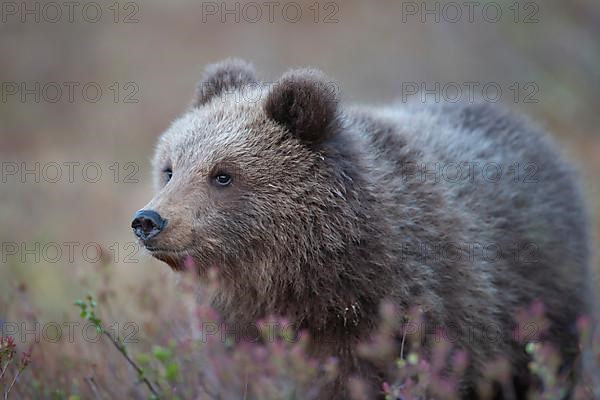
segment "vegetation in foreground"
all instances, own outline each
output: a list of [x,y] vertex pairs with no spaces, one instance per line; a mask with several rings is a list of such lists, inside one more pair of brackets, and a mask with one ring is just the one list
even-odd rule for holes
[[[8,297],[15,299],[26,295],[24,285],[0,296],[1,308],[21,317],[18,324],[2,320],[0,348],[0,398],[77,399],[137,398],[146,399],[316,399],[320,387],[334,378],[336,373],[335,359],[320,362],[308,356],[306,351],[309,338],[305,333],[294,334],[284,319],[274,317],[256,323],[262,339],[252,343],[236,343],[236,332],[223,324],[216,311],[207,304],[208,289],[199,292],[192,277],[182,279],[165,293],[165,282],[149,281],[127,293],[127,299],[138,301],[124,309],[116,309],[118,294],[111,289],[111,265],[104,263],[97,266],[103,284],[87,288],[96,293],[75,301],[75,307],[65,304],[65,319],[61,321],[39,321],[33,308],[17,301],[8,304]],[[417,308],[401,319],[389,303],[381,306],[381,324],[377,334],[361,346],[361,354],[373,362],[385,366],[388,378],[379,390],[386,399],[458,399],[460,391],[459,382],[468,364],[468,354],[452,347],[452,341],[441,332],[436,332],[436,344],[429,355],[420,345],[423,333],[422,316]],[[567,394],[574,399],[594,399],[600,395],[596,371],[589,368],[573,392],[569,393],[568,372],[561,370],[558,351],[542,340],[545,323],[543,305],[535,304],[515,315],[518,329],[513,333],[531,358],[529,368],[537,380],[537,387],[530,392],[530,399],[563,399]],[[500,358],[484,368],[485,381],[479,383],[478,390],[486,398],[497,384],[509,391],[512,385],[507,362]],[[585,365],[596,365],[600,360],[600,337],[592,338],[591,318],[581,318],[578,325],[582,355]],[[373,398],[365,384],[356,378],[350,384],[354,400]]]

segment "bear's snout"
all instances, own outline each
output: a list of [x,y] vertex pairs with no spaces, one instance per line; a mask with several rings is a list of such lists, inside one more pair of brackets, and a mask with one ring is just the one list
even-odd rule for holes
[[161,217],[160,214],[152,210],[139,210],[134,216],[131,225],[135,235],[144,242],[158,235],[162,231],[166,224],[166,220]]

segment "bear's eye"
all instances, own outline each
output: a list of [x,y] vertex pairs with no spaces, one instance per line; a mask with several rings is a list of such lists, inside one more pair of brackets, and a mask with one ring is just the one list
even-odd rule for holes
[[217,185],[223,187],[230,185],[232,181],[232,178],[230,174],[219,172],[221,173],[217,173],[214,177],[214,180]]
[[171,180],[172,176],[173,173],[171,168],[169,167],[168,167],[163,170],[163,173],[165,177],[166,182],[169,182]]

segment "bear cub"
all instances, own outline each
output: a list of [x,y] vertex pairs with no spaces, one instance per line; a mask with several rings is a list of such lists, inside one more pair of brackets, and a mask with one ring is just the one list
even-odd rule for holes
[[545,336],[562,350],[566,367],[575,370],[577,334],[574,325],[578,316],[590,313],[590,242],[587,217],[577,177],[544,132],[525,119],[491,104],[388,105],[377,107],[342,107],[335,87],[321,72],[311,69],[291,70],[270,86],[260,82],[248,62],[231,59],[208,67],[188,110],[160,137],[153,162],[156,196],[133,218],[132,229],[148,251],[177,271],[186,268],[190,259],[202,279],[212,267],[218,272],[219,284],[213,302],[225,318],[243,332],[251,332],[256,320],[272,314],[286,317],[295,329],[308,331],[312,355],[339,359],[338,379],[323,390],[322,399],[348,398],[348,377],[359,376],[372,384],[373,396],[378,395],[384,371],[358,355],[357,346],[377,330],[381,302],[392,303],[400,314],[419,306],[429,327],[446,331],[456,347],[467,351],[469,364],[463,384],[466,399],[475,396],[475,385],[486,363],[502,355],[509,358],[516,383],[526,380],[527,358],[522,345],[513,338],[515,312],[536,302],[543,302],[549,324]]

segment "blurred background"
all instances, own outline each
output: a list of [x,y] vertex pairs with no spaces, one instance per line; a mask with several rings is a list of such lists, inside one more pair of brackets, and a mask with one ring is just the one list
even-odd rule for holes
[[[274,2],[120,1],[72,2],[2,1],[0,16],[0,160],[2,168],[0,187],[0,240],[2,247],[0,270],[0,324],[34,320],[39,322],[78,320],[73,300],[100,288],[104,279],[110,279],[114,318],[126,321],[141,309],[149,316],[157,316],[177,290],[175,279],[166,266],[145,256],[136,246],[130,228],[131,215],[151,198],[150,160],[157,137],[187,106],[205,65],[234,55],[252,61],[265,81],[274,81],[290,67],[311,66],[324,70],[340,86],[343,102],[384,104],[395,100],[432,102],[482,96],[490,102],[500,102],[529,115],[548,128],[566,154],[580,168],[594,222],[596,249],[600,224],[600,5],[596,0],[495,1],[463,2],[359,0]],[[153,285],[159,287],[158,303],[145,303],[144,290]],[[90,360],[101,356],[99,347],[86,350]],[[36,346],[54,351],[43,337]],[[150,328],[141,326],[139,336],[151,335]],[[62,374],[66,382],[79,372]],[[425,99],[414,88],[426,89]],[[23,343],[36,339],[33,333]]]

